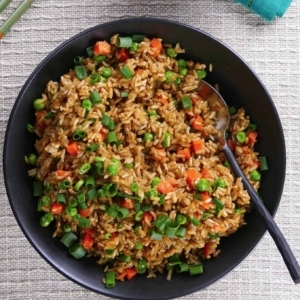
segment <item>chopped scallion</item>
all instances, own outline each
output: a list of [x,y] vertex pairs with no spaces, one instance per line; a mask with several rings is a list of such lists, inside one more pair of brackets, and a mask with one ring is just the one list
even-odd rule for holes
[[133,42],[131,37],[119,37],[118,40],[118,47],[123,48],[128,48],[132,46],[132,42]]
[[101,103],[102,101],[101,97],[98,91],[92,91],[90,94],[90,98],[93,104],[93,105]]
[[266,157],[259,157],[260,165],[260,170],[263,171],[268,170],[268,166]]
[[83,79],[87,78],[87,71],[85,67],[83,66],[76,66],[75,69],[76,75],[79,80],[83,80]]
[[86,251],[81,244],[76,244],[70,248],[69,251],[69,252],[74,258],[79,259],[85,256],[86,255]]
[[114,271],[110,271],[106,273],[105,282],[106,289],[107,288],[113,288],[115,285],[115,273]]
[[189,96],[184,96],[182,99],[182,105],[185,110],[192,108],[192,102]]
[[60,241],[66,246],[69,248],[77,241],[78,237],[72,232],[68,232],[64,234]]
[[78,226],[86,228],[90,226],[90,220],[88,218],[80,217],[79,216],[78,225]]
[[139,43],[143,41],[146,36],[141,34],[133,34],[132,36],[132,40],[133,42],[137,42]]
[[121,74],[124,78],[129,80],[130,79],[134,76],[134,72],[126,65],[125,66],[121,68],[120,72]]

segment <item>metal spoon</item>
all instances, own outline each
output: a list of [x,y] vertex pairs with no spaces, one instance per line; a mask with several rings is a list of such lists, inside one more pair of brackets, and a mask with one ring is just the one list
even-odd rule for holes
[[198,88],[204,90],[205,97],[204,100],[208,101],[209,107],[218,107],[217,111],[217,117],[216,128],[219,132],[218,139],[221,145],[232,170],[236,177],[241,177],[244,187],[247,191],[252,201],[253,205],[263,219],[265,224],[277,247],[289,271],[294,283],[300,283],[300,267],[292,251],[282,233],[272,217],[260,199],[257,193],[240,168],[236,160],[227,143],[225,135],[226,131],[229,127],[230,117],[227,104],[219,93],[210,85],[203,80]]

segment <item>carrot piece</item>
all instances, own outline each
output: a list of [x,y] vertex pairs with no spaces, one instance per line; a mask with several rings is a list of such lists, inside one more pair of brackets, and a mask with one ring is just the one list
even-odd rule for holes
[[213,174],[212,174],[211,170],[204,168],[201,172],[201,177],[204,178],[213,178]]
[[157,94],[156,96],[160,101],[163,105],[167,105],[169,103],[167,98],[165,98],[167,97],[161,94]]
[[247,134],[248,141],[248,144],[251,146],[253,146],[256,141],[258,134],[258,132],[254,131],[253,131]]
[[212,203],[212,199],[208,192],[201,192],[200,195],[201,195],[201,199],[202,203],[201,206],[205,209],[207,210],[211,208]]
[[122,273],[117,276],[118,281],[119,280],[123,280],[125,277],[127,273],[126,274],[126,270],[125,269]]
[[151,158],[156,161],[159,162],[164,162],[166,157],[166,153],[165,149],[161,148],[157,149],[158,148],[154,148]]
[[57,170],[56,172],[57,176],[62,177],[66,177],[71,176],[72,172],[71,174],[71,171]]
[[197,170],[193,169],[188,169],[186,173],[187,178],[186,180],[188,184],[191,187],[189,188],[193,188],[193,184],[195,180],[201,177],[200,173]]
[[52,206],[51,211],[52,214],[59,214],[63,211],[64,205],[56,203],[55,202]]
[[121,204],[121,206],[130,210],[134,208],[134,200],[132,199],[124,199]]
[[161,181],[156,187],[157,191],[160,193],[165,195],[175,190],[174,189],[174,188],[170,182],[166,181]]
[[201,100],[202,100],[200,96],[195,93],[192,93],[190,96],[190,98],[194,105]]
[[204,151],[204,140],[200,139],[196,140],[194,140],[190,143],[192,144],[192,149],[194,153],[198,154],[202,152],[203,149]]
[[133,278],[137,275],[137,271],[135,267],[131,267],[133,268],[129,268],[125,270],[126,274],[126,278],[127,280],[131,280]]
[[95,55],[106,55],[110,53],[111,48],[110,44],[106,43],[108,42],[102,41],[98,41],[94,46],[93,50]]
[[190,148],[185,148],[181,150],[179,150],[177,151],[177,155],[181,156],[179,157],[185,160],[189,160],[191,156],[191,153]]
[[89,207],[85,209],[82,210],[80,208],[79,211],[80,216],[85,218],[91,215],[92,212],[90,208]]
[[203,118],[201,116],[197,115],[193,121],[191,125],[195,130],[200,130],[202,128],[203,124]]
[[85,232],[82,242],[82,246],[87,250],[91,249],[94,243],[94,239],[90,234],[86,233]]
[[211,198],[210,194],[206,191],[204,192],[200,192],[201,198],[202,201],[206,203],[210,202],[212,198]]
[[74,142],[70,142],[66,148],[66,149],[69,154],[69,155],[73,156],[77,156],[78,154],[78,149],[77,142],[73,141]]
[[174,177],[170,177],[166,179],[173,187],[177,186],[177,182],[175,178]]
[[156,57],[158,56],[162,49],[162,44],[160,40],[155,38],[151,40],[150,45],[153,49],[154,51],[153,56]]

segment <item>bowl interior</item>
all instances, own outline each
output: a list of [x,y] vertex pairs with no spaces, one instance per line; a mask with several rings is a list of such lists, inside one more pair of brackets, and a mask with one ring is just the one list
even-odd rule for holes
[[205,33],[182,24],[162,20],[148,19],[133,19],[112,22],[92,28],[72,38],[50,54],[37,68],[26,82],[15,103],[9,122],[6,134],[3,159],[5,182],[10,203],[19,225],[30,242],[39,253],[56,269],[64,275],[83,286],[99,293],[113,297],[127,299],[165,299],[177,297],[199,290],[211,284],[226,274],[240,263],[252,250],[265,232],[265,227],[261,219],[255,211],[247,215],[246,220],[248,225],[243,227],[235,234],[221,240],[221,253],[217,259],[213,259],[204,262],[204,275],[193,277],[187,274],[175,274],[170,282],[165,279],[166,274],[160,275],[155,279],[148,279],[144,276],[139,276],[133,280],[123,283],[118,283],[114,289],[110,290],[106,289],[101,282],[103,275],[103,268],[97,264],[94,259],[75,260],[68,255],[65,247],[60,243],[59,239],[52,239],[53,227],[43,228],[39,225],[39,216],[36,211],[36,201],[33,197],[32,181],[27,175],[28,168],[24,162],[24,156],[34,150],[33,144],[36,137],[26,131],[26,125],[34,120],[33,99],[39,98],[48,80],[59,80],[60,76],[73,67],[73,57],[85,54],[85,48],[94,44],[97,40],[108,39],[116,32],[126,36],[135,33],[142,33],[150,37],[160,37],[166,42],[174,44],[178,42],[186,51],[185,57],[196,61],[213,64],[213,72],[208,74],[207,81],[213,85],[217,83],[223,96],[228,104],[246,108],[247,113],[258,127],[260,137],[256,147],[262,155],[267,157],[270,171],[264,173],[260,193],[264,202],[270,213],[274,215],[279,203],[285,178],[285,147],[282,129],[276,110],[270,97],[258,78],[240,58],[223,44]]

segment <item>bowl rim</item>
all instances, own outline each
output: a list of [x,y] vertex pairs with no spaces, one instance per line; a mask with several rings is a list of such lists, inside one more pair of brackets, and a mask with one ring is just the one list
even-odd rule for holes
[[[3,166],[4,182],[10,206],[19,226],[31,245],[49,265],[65,277],[82,287],[101,295],[112,297],[111,293],[97,290],[80,281],[75,277],[70,276],[65,272],[53,263],[51,259],[48,259],[41,249],[39,248],[38,244],[30,235],[20,220],[15,205],[11,199],[11,193],[9,187],[7,175],[7,167],[6,162],[8,155],[8,151],[7,147],[10,129],[12,126],[12,117],[15,113],[26,89],[39,70],[41,70],[48,61],[65,47],[81,36],[98,29],[99,30],[114,25],[116,26],[121,23],[140,22],[149,22],[167,24],[173,24],[178,26],[185,27],[189,30],[195,31],[213,40],[224,47],[241,61],[256,78],[269,100],[269,104],[271,105],[278,125],[280,130],[279,134],[282,147],[282,160],[281,164],[283,176],[279,187],[277,185],[279,201],[273,207],[274,212],[270,215],[274,218],[277,212],[281,200],[285,182],[286,174],[286,146],[282,124],[276,107],[272,98],[261,79],[245,60],[229,46],[225,43],[211,34],[203,30],[187,24],[176,21],[160,18],[144,17],[136,17],[134,18],[125,18],[98,24],[82,31],[69,38],[50,51],[46,56],[34,69],[26,80],[15,101],[11,110],[5,133],[2,162]],[[245,253],[240,260],[235,263],[231,268],[224,272],[214,279],[204,285],[201,291],[222,278],[226,276],[245,260],[245,259],[257,246],[267,231],[266,227],[265,227],[264,231],[260,234],[250,250]],[[200,291],[200,290],[196,288],[190,290],[187,292],[180,292],[176,294],[176,297],[180,297]],[[132,299],[134,298],[126,296],[121,299]],[[162,299],[172,299],[163,297]]]

